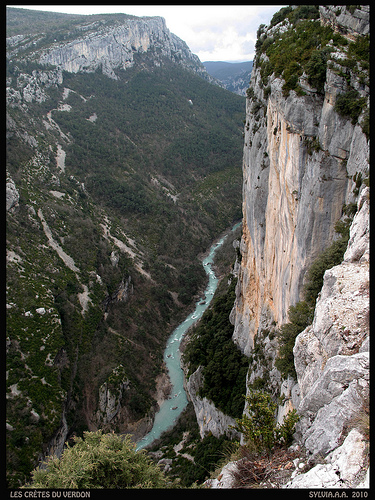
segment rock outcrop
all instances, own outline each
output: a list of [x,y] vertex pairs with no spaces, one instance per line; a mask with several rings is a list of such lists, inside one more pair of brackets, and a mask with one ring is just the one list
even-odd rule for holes
[[361,433],[354,429],[352,429],[341,446],[337,448],[325,458],[325,464],[318,464],[305,473],[301,474],[294,474],[294,476],[285,486],[285,488],[299,488],[297,489],[309,488],[369,488],[369,470],[366,471],[368,451],[366,441]]
[[114,368],[107,380],[100,386],[99,391],[97,418],[98,423],[100,427],[104,426],[113,420],[118,413],[121,407],[121,400],[123,393],[129,386],[129,381],[126,376],[123,366],[120,365]]
[[[164,17],[137,17],[123,15],[118,17],[115,22],[110,16],[101,16],[100,20],[93,22],[83,21],[76,26],[76,31],[79,35],[70,40],[64,35],[64,41],[55,40],[53,44],[49,42],[46,49],[42,38],[35,42],[30,42],[31,47],[36,49],[29,53],[26,59],[36,61],[40,64],[57,67],[59,71],[64,70],[72,73],[85,72],[93,72],[99,69],[110,78],[118,79],[115,70],[120,69],[126,70],[134,65],[137,55],[149,53],[154,65],[160,66],[163,56],[197,73],[209,81],[214,80],[207,72],[197,56],[191,52],[186,43],[168,30]],[[19,36],[14,36],[7,39],[8,52],[19,56],[18,51],[19,46],[25,47],[25,39],[19,40]],[[34,81],[39,76],[41,72],[35,72]],[[34,82],[30,81],[27,85],[32,86]],[[41,92],[40,100],[44,98]]]
[[231,437],[239,437],[239,433],[232,428],[236,423],[234,419],[226,415],[215,407],[215,405],[205,397],[201,398],[198,393],[200,388],[202,385],[202,367],[200,366],[189,378],[186,383],[187,395],[193,404],[201,437],[202,438],[209,433],[216,437],[220,437],[221,435],[225,434]]
[[347,6],[343,5],[335,6],[327,5],[329,6],[320,6],[321,19],[323,24],[331,26],[336,31],[343,34],[350,39],[356,39],[360,35],[365,35],[369,34],[369,24],[370,12],[369,5],[363,5],[359,10],[357,6]]
[[351,238],[342,264],[326,271],[322,290],[317,301],[313,323],[297,336],[293,352],[301,400],[297,407],[301,419],[297,427],[300,440],[313,455],[327,453],[337,447],[345,429],[359,414],[363,414],[368,405],[369,389],[369,265],[368,254],[369,234],[368,227],[369,221],[368,188],[364,188],[358,203],[359,208],[351,227]]
[[8,211],[15,208],[18,204],[19,200],[19,193],[13,180],[10,176],[8,176],[6,184],[6,210]]

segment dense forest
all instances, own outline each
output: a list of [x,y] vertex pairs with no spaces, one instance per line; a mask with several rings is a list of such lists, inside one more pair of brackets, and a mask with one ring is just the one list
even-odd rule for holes
[[237,280],[228,276],[225,280],[231,282],[226,292],[215,298],[210,308],[206,311],[198,324],[189,335],[189,341],[184,351],[184,362],[189,368],[189,375],[195,371],[199,365],[203,366],[203,385],[200,391],[200,397],[207,397],[219,409],[224,413],[233,417],[240,417],[243,411],[244,403],[244,395],[246,391],[246,377],[249,361],[232,341],[233,327],[229,320],[230,313],[233,307],[235,296],[235,288]]

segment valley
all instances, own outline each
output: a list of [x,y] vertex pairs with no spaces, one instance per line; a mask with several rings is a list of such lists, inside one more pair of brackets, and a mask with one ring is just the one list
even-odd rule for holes
[[[369,6],[331,6],[304,5],[281,7],[267,24],[258,26],[250,84],[229,91],[211,75],[185,42],[169,31],[163,18],[114,14],[76,15],[7,8],[6,131],[6,412],[7,484],[9,488],[102,488],[302,489],[357,490],[360,495],[369,488],[370,339],[369,278],[370,151]],[[179,387],[172,388],[168,370],[179,372]],[[177,417],[157,429],[166,409]],[[58,456],[42,466],[31,479],[32,470],[51,456]]]
[[[208,82],[200,76],[204,71],[181,42],[190,62],[185,66],[177,64],[164,54],[151,52],[133,54],[134,66],[115,69],[116,80],[100,70],[73,73],[41,64],[16,34],[8,58],[7,183],[9,196],[7,228],[8,271],[7,282],[8,469],[10,484],[19,485],[42,456],[54,452],[73,433],[100,428],[130,433],[137,441],[151,428],[156,406],[156,379],[165,372],[163,354],[167,339],[175,327],[192,310],[194,302],[205,287],[205,275],[198,257],[220,233],[241,217],[241,154],[244,99]],[[34,25],[28,24],[28,11],[9,9],[9,23],[12,14],[19,15],[30,29],[30,37],[35,40]],[[86,25],[86,18],[63,17],[75,26]],[[47,48],[51,42],[48,33],[40,36],[38,44]],[[101,23],[112,25],[112,17],[101,16]],[[162,24],[150,24],[150,29],[166,29]]]
[[251,75],[251,71],[253,66],[253,61],[249,61],[237,63],[235,62],[211,61],[207,61],[203,63],[208,73],[219,81],[223,87],[239,95],[245,96],[248,88]]

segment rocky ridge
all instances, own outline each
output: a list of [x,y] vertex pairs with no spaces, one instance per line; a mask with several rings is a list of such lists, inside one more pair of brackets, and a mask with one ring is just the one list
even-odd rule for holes
[[[80,34],[73,39],[60,42],[57,37],[45,47],[43,35],[36,38],[34,34],[16,35],[7,38],[7,49],[10,56],[36,62],[45,66],[54,66],[61,70],[73,73],[84,72],[93,72],[99,69],[107,76],[114,79],[118,78],[114,70],[132,68],[138,54],[149,53],[153,60],[154,64],[160,66],[162,57],[166,57],[210,81],[214,81],[207,72],[197,56],[192,53],[185,42],[169,31],[163,17],[149,17],[139,18],[131,16],[123,16],[122,21],[113,22],[112,18],[107,16],[107,20],[101,17],[98,21],[82,20],[74,28]],[[26,56],[22,56],[26,45],[29,49]]]

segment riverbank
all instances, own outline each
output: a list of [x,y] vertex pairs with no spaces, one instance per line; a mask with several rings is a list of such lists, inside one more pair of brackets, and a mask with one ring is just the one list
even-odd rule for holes
[[208,256],[213,246],[217,245],[218,242],[229,235],[242,225],[242,219],[234,223],[234,225],[228,228],[224,231],[214,240],[209,248],[209,249],[202,253],[198,254],[198,259],[202,261]]
[[[184,321],[176,328],[168,339],[166,348],[164,354],[164,361],[168,371],[168,375],[172,388],[170,396],[162,400],[158,400],[159,409],[156,413],[153,426],[150,432],[139,441],[137,445],[138,449],[148,446],[154,441],[159,438],[162,433],[174,425],[175,422],[186,406],[188,402],[184,386],[184,373],[181,366],[181,358],[180,345],[187,331],[198,322],[209,305],[213,297],[220,280],[215,274],[214,267],[214,261],[217,250],[222,246],[228,235],[241,225],[241,221],[236,225],[222,233],[221,237],[217,238],[203,257],[202,262],[203,267],[208,277],[208,283],[205,289],[196,302],[194,311],[188,315]],[[163,392],[160,387],[159,392],[159,396],[163,397]]]

